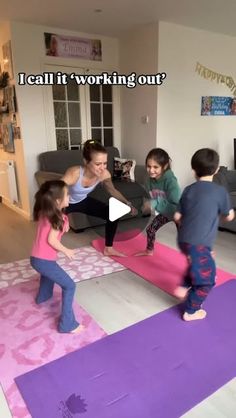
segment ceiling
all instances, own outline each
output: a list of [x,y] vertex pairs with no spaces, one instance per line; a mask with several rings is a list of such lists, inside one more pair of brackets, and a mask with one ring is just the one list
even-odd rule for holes
[[[195,28],[236,36],[236,26],[235,22],[236,12],[236,0],[126,0],[26,0],[22,1],[16,0],[0,0],[1,20],[17,21],[42,25],[50,26],[82,32],[88,32],[96,34],[112,36],[120,36],[124,31],[134,29],[137,25],[157,22],[159,20],[166,21]],[[101,11],[95,12],[96,8]]]

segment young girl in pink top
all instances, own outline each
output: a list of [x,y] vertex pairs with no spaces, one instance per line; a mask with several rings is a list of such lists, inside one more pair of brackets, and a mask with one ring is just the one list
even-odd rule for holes
[[68,206],[69,202],[68,188],[65,182],[61,180],[48,181],[43,184],[35,196],[36,199],[33,212],[34,220],[38,221],[38,226],[36,235],[31,254],[30,261],[33,268],[40,273],[40,285],[36,301],[39,304],[51,298],[53,294],[54,283],[57,283],[62,289],[62,310],[58,328],[60,332],[79,332],[83,327],[76,321],[72,306],[75,289],[75,283],[65,271],[57,264],[56,260],[58,251],[62,252],[72,260],[75,255],[75,250],[67,248],[60,242],[62,235],[69,230],[69,224],[67,216],[63,213],[63,209]]

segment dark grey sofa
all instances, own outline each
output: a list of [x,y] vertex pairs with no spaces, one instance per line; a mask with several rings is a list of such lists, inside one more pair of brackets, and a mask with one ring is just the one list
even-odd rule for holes
[[[228,170],[227,167],[221,166],[218,172],[214,177],[214,182],[215,182],[225,187],[228,191],[230,195],[232,206],[236,211],[236,170]],[[236,232],[236,219],[232,220],[234,221],[228,222],[220,222],[219,227],[220,229],[227,230],[232,232]]]
[[[69,167],[77,165],[83,165],[82,151],[78,150],[62,150],[58,151],[50,151],[40,154],[38,158],[39,164],[39,171],[35,172],[35,177],[39,186],[45,181],[61,177]],[[140,165],[136,165],[135,170],[135,182],[131,182],[126,180],[122,180],[112,179],[115,186],[136,208],[140,208],[143,202],[143,198],[145,194],[143,185],[146,173],[145,167]],[[73,213],[69,215],[70,226],[74,231],[82,230],[88,227],[104,224],[104,221],[99,218],[91,217],[88,218],[87,215],[80,213]],[[114,147],[107,147],[108,157],[108,163],[107,168],[113,176],[113,161],[114,157],[121,157],[118,149]],[[103,201],[108,202],[109,196],[103,185],[99,184],[96,189],[89,195]],[[125,219],[130,217],[130,215],[125,215]]]

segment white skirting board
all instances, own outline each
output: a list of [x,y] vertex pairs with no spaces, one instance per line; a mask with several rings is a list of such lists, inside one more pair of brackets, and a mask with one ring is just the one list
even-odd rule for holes
[[16,172],[15,165],[13,160],[0,160],[0,196],[10,202],[10,203],[17,204],[19,203],[19,200],[17,187]]

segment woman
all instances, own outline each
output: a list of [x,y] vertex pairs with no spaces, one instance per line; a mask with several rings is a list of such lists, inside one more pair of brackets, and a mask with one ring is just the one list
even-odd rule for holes
[[89,196],[89,195],[101,181],[109,194],[127,205],[131,206],[131,213],[136,215],[136,209],[132,207],[130,203],[113,185],[110,172],[107,169],[107,150],[99,143],[92,140],[87,140],[84,145],[83,150],[84,166],[75,166],[68,169],[63,177],[63,179],[69,187],[69,195],[70,193],[69,205],[66,209],[66,213],[79,212],[98,217],[106,220],[105,233],[105,242],[104,255],[109,256],[125,256],[123,254],[113,248],[113,242],[118,223],[118,220],[111,222],[109,219],[109,206],[106,204]]

